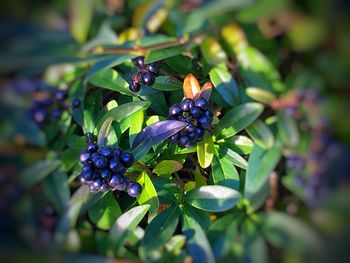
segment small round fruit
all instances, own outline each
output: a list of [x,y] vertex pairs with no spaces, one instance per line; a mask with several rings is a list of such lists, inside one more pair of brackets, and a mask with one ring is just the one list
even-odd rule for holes
[[172,105],[169,109],[169,115],[172,116],[177,116],[182,114],[182,110],[180,106],[177,104]]
[[187,144],[188,145],[190,141],[189,137],[186,135],[181,135],[179,141],[179,146],[184,148],[184,146],[185,148]]
[[201,110],[197,107],[193,107],[190,111],[190,115],[194,118],[197,119],[201,117],[202,115],[202,114]]
[[85,163],[82,168],[83,173],[84,172],[91,171],[93,170],[91,164],[87,163]]
[[122,163],[124,163],[127,168],[132,166],[132,165],[134,161],[133,155],[127,152],[122,152],[120,155],[120,159]]
[[131,78],[129,85],[129,89],[133,92],[139,92],[141,87],[139,82],[136,82],[132,79]]
[[177,143],[179,139],[179,133],[175,133],[177,134],[172,135],[170,138],[171,141],[175,143]]
[[95,143],[90,143],[87,148],[88,151],[92,153],[96,152],[98,149],[98,145]]
[[109,163],[109,167],[113,172],[117,172],[118,167],[120,163],[119,160],[120,159],[114,158],[112,159],[111,159]]
[[135,197],[139,196],[142,190],[142,188],[140,184],[136,182],[131,182],[128,186],[127,192],[129,196],[134,197]]
[[200,108],[203,109],[207,109],[209,105],[207,100],[203,98],[199,98],[195,101],[195,105]]
[[82,183],[86,183],[90,182],[93,178],[93,173],[90,171],[85,171],[87,172],[82,172],[80,176],[80,180]]
[[74,98],[72,102],[73,109],[74,108],[78,108],[81,104],[81,103],[80,99],[76,98]]
[[213,118],[213,112],[209,109],[208,109],[204,111],[204,115],[211,119]]
[[86,151],[85,151],[81,153],[79,158],[80,162],[84,164],[85,163],[89,161],[91,157],[91,156],[90,152]]
[[65,100],[66,99],[68,95],[66,91],[58,89],[59,90],[56,90],[55,94],[55,98],[59,101]]
[[152,86],[153,85],[155,81],[155,77],[153,73],[148,72],[144,72],[143,74],[142,72],[142,81],[145,85],[150,86]]
[[108,158],[114,157],[113,156],[113,150],[111,148],[107,147],[103,148],[102,147],[101,153],[102,155]]
[[181,106],[182,111],[186,112],[191,110],[194,105],[195,105],[193,100],[188,98],[186,99],[184,99],[180,104],[180,108]]
[[194,124],[190,123],[185,127],[185,129],[184,130],[188,132],[193,132],[195,129],[196,128]]
[[41,123],[45,122],[48,116],[47,117],[47,112],[45,110],[41,109],[36,109],[38,110],[35,110],[32,116],[33,116],[33,120],[37,123]]
[[122,152],[119,148],[115,148],[114,150],[113,148],[113,153],[114,157],[119,159],[119,157]]
[[151,64],[147,64],[146,67],[147,70],[152,73],[156,76],[159,76],[159,72],[160,72],[159,68],[159,64],[157,63],[149,63]]
[[109,180],[111,176],[111,173],[109,169],[103,169],[102,171],[101,169],[100,176],[101,178],[105,180]]
[[107,183],[103,183],[100,188],[100,191],[103,192],[107,192],[109,189],[109,187]]
[[121,191],[125,190],[127,186],[128,181],[127,180],[124,176],[120,175],[113,175],[110,181],[109,182],[109,186],[114,189]]
[[97,192],[99,191],[99,187],[98,189],[94,184],[90,184],[89,187],[90,192],[94,192],[92,193]]
[[107,167],[108,163],[108,159],[106,157],[99,155],[99,156],[93,159],[93,162],[96,167],[101,169]]
[[189,131],[188,136],[190,141],[194,143],[196,141],[197,137],[196,132],[194,131],[190,132]]
[[132,60],[132,61],[135,65],[139,67],[143,67],[144,65],[144,57],[140,56],[138,57],[137,57],[133,59]]
[[204,116],[199,119],[198,120],[198,124],[202,127],[206,129],[210,127],[211,122],[210,118],[206,117],[208,116]]
[[46,107],[48,107],[52,105],[53,103],[53,101],[51,97],[46,97],[48,98],[43,99],[41,102],[42,105]]
[[116,171],[117,174],[123,175],[126,171],[126,167],[122,164],[120,163],[117,168]]
[[62,114],[62,110],[58,108],[57,108],[53,110],[51,114],[54,118],[60,118]]
[[102,184],[102,180],[98,178],[97,178],[93,180],[92,185],[94,185],[95,188],[100,189],[100,188]]
[[202,129],[198,127],[197,127],[194,132],[195,132],[196,136],[197,136],[197,140],[203,138],[205,133],[206,132]]

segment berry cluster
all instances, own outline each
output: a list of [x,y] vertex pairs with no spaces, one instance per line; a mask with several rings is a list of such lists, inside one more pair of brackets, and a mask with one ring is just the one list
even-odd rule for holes
[[172,105],[169,109],[169,115],[168,119],[173,120],[183,121],[189,123],[186,127],[178,133],[175,134],[169,139],[183,148],[189,148],[194,146],[196,142],[202,141],[206,130],[210,127],[212,121],[213,115],[212,111],[209,108],[209,104],[207,100],[201,97],[195,100],[187,98],[183,100],[180,104],[176,104]]
[[136,92],[140,91],[140,86],[141,82],[146,85],[151,87],[154,83],[156,77],[159,76],[159,63],[155,62],[156,63],[144,64],[144,57],[140,56],[133,59],[132,60],[132,61],[138,69],[137,72],[132,75],[129,86],[131,91]]
[[118,148],[113,149],[109,147],[99,148],[96,143],[89,143],[87,149],[80,154],[80,161],[83,165],[81,174],[80,175],[80,179],[81,183],[88,185],[91,192],[95,192],[100,191],[105,192],[110,189],[113,190],[126,191],[132,197],[137,197],[141,191],[141,185],[135,182],[128,180],[124,175],[127,168],[131,167],[134,161],[133,155]]
[[55,118],[57,119],[61,117],[63,111],[67,109],[66,101],[67,95],[67,91],[59,89],[55,89],[47,95],[41,97],[38,99],[34,99],[29,110],[30,115],[33,121],[39,125],[41,125],[45,123],[49,123],[51,118]]

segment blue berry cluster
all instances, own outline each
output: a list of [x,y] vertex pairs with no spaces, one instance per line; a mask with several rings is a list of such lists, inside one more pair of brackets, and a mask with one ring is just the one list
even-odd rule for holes
[[183,148],[189,148],[194,146],[199,141],[203,140],[204,135],[206,130],[208,130],[211,124],[213,116],[212,112],[209,108],[209,104],[207,100],[200,97],[199,99],[193,100],[189,98],[184,99],[180,104],[176,104],[172,105],[169,109],[169,114],[168,119],[172,120],[176,120],[181,121],[189,123],[185,128],[171,137],[170,140],[179,146]]
[[113,148],[107,147],[99,148],[96,143],[89,143],[88,147],[80,155],[80,162],[83,164],[82,171],[79,177],[82,184],[88,185],[91,192],[95,192],[99,191],[104,192],[111,190],[126,191],[132,197],[137,197],[141,191],[141,185],[128,179],[124,175],[127,168],[131,167],[134,161],[133,155],[118,148]]
[[39,125],[42,125],[50,122],[51,118],[57,119],[61,117],[63,111],[67,109],[66,101],[67,97],[67,91],[59,89],[54,89],[52,93],[51,92],[46,96],[39,99],[35,99],[33,100],[29,110],[30,115],[33,121]]
[[131,91],[136,92],[140,91],[140,86],[141,82],[146,85],[151,87],[154,83],[156,77],[159,76],[159,63],[155,62],[156,63],[145,64],[144,61],[144,57],[140,56],[133,59],[132,60],[132,61],[137,68],[137,72],[132,75],[129,85]]

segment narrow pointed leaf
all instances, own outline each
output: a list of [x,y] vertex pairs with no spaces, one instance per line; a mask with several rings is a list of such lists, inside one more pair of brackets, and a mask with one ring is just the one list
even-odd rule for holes
[[199,163],[202,168],[206,168],[210,166],[213,158],[214,152],[214,145],[212,137],[207,133],[206,133],[203,140],[197,144],[197,154]]
[[193,98],[198,94],[199,94],[201,89],[198,81],[196,77],[192,74],[188,74],[185,78],[183,84],[183,88],[184,94],[186,98]]

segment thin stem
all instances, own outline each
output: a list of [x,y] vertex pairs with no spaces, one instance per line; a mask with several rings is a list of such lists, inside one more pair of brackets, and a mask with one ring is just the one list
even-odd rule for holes
[[153,174],[151,170],[146,166],[140,162],[136,162],[133,164],[140,168],[144,171],[151,177],[153,176]]

